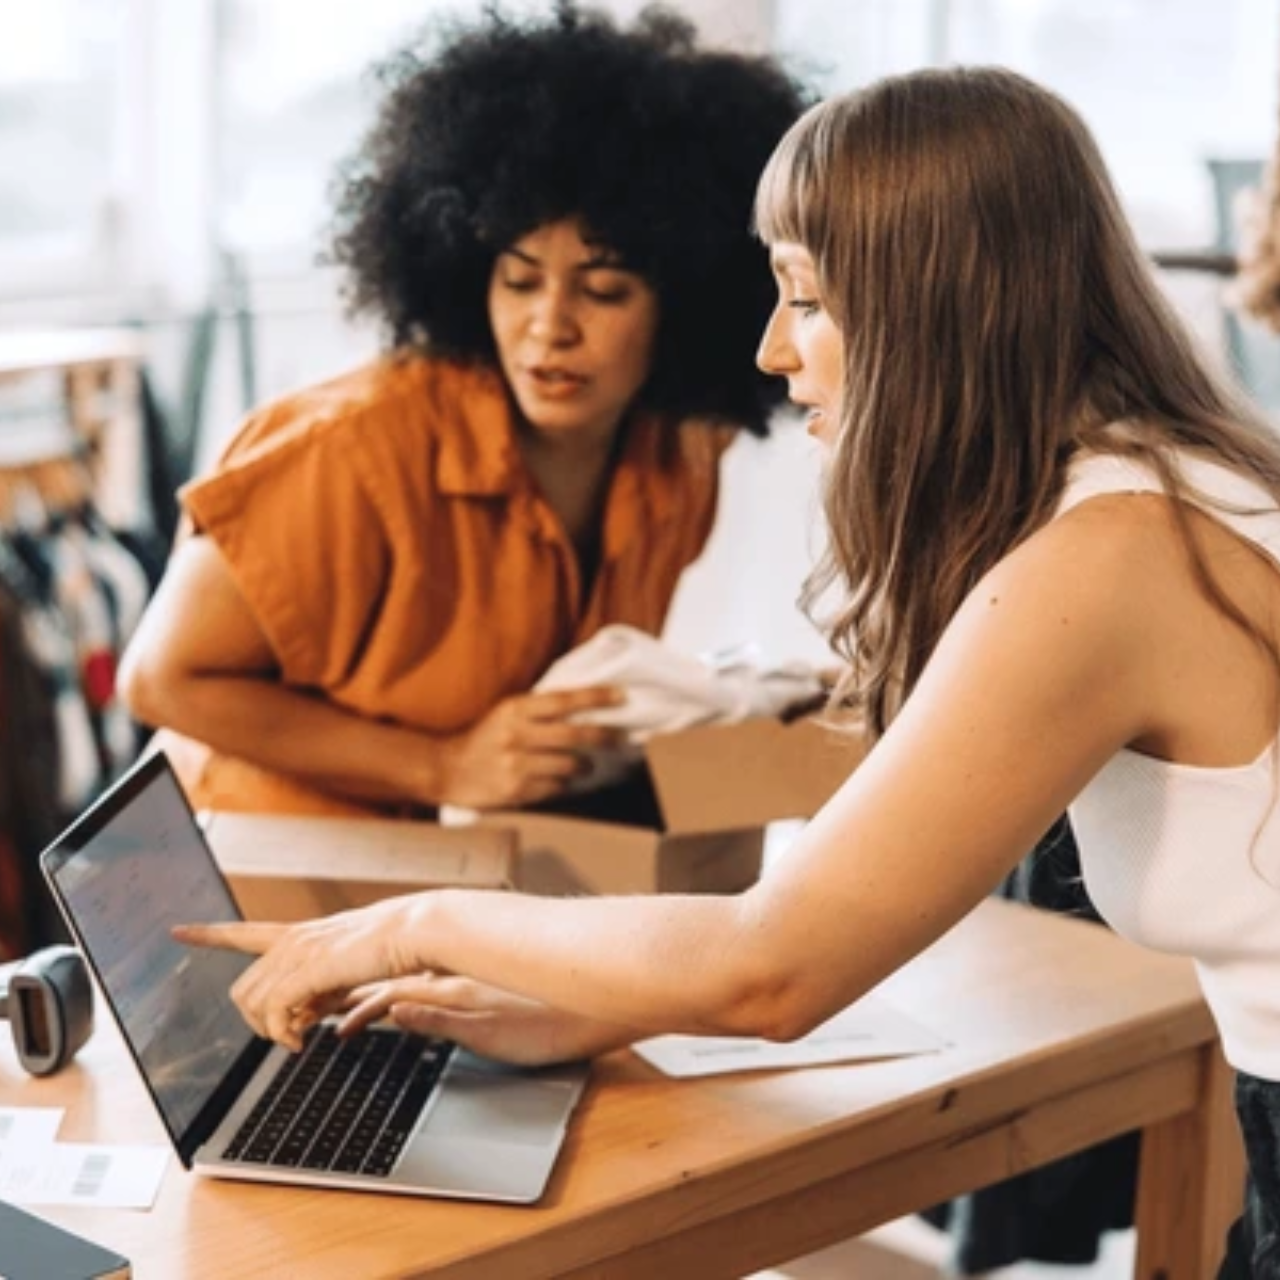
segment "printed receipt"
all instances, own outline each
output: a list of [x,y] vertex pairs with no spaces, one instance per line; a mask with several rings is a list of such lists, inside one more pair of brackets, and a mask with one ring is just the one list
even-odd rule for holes
[[694,1077],[734,1072],[788,1068],[902,1056],[936,1051],[948,1045],[946,1040],[875,997],[864,997],[795,1042],[777,1043],[753,1038],[670,1035],[651,1038],[632,1045],[632,1050],[669,1077]]
[[58,1108],[0,1107],[0,1199],[24,1206],[73,1205],[125,1208],[149,1208],[153,1205],[171,1154],[167,1148],[158,1147],[66,1143],[55,1140],[64,1111]]

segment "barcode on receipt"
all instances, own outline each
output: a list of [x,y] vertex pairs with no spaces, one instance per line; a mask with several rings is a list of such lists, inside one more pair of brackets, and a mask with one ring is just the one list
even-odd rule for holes
[[71,1194],[75,1197],[89,1197],[97,1194],[101,1188],[111,1165],[111,1156],[96,1152],[86,1157],[71,1188]]

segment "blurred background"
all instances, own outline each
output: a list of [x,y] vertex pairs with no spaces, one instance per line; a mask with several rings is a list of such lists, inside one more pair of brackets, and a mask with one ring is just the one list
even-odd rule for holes
[[[329,180],[368,122],[375,93],[367,69],[436,11],[468,12],[457,0],[43,0],[37,5],[6,4],[0,20],[0,376],[0,406],[0,463],[7,433],[53,412],[71,363],[98,360],[80,408],[99,417],[100,498],[115,523],[158,521],[163,537],[171,515],[164,492],[209,462],[248,404],[357,363],[373,348],[373,335],[346,322],[334,276],[316,260],[324,235]],[[1222,258],[1232,248],[1231,198],[1255,179],[1276,130],[1280,8],[1273,0],[767,0],[683,0],[679,4],[711,39],[745,48],[779,50],[830,93],[912,66],[959,61],[1006,63],[1058,89],[1084,113],[1102,144],[1144,246],[1172,267],[1161,275],[1217,357],[1235,361],[1266,408],[1280,403],[1280,364],[1273,339],[1240,322],[1223,307]],[[670,625],[671,639],[692,649],[755,642],[772,651],[820,656],[823,646],[792,604],[814,550],[816,457],[804,435],[784,425],[768,444],[743,439],[729,455],[722,519],[704,561],[688,576]],[[602,3],[627,18],[640,6],[631,0]]]

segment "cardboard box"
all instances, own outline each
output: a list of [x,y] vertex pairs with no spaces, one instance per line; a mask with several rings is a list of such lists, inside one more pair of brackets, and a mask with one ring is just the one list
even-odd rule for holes
[[243,913],[250,919],[292,922],[364,905],[393,895],[449,885],[501,889],[512,888],[515,879],[516,837],[513,831],[497,827],[455,830],[420,821],[254,814],[217,811],[201,815],[210,844]]
[[661,817],[656,826],[638,827],[592,818],[515,810],[491,811],[463,818],[481,829],[511,828],[519,835],[517,888],[542,894],[738,892],[753,883],[760,873],[766,823],[812,816],[852,771],[865,753],[861,738],[809,717],[787,724],[772,719],[754,719],[735,725],[700,728],[653,738],[645,745],[645,760]]

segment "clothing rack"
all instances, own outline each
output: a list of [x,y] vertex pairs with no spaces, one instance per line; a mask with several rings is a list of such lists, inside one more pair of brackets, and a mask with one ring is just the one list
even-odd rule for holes
[[115,694],[115,664],[148,599],[157,571],[128,540],[148,525],[141,396],[142,345],[138,334],[123,330],[0,332],[0,963],[60,937],[59,925],[35,863],[40,850],[136,758],[141,736]]
[[54,459],[79,458],[88,469],[96,505],[106,521],[115,528],[135,528],[146,523],[144,448],[141,384],[143,356],[143,337],[132,329],[0,330],[0,469]]

